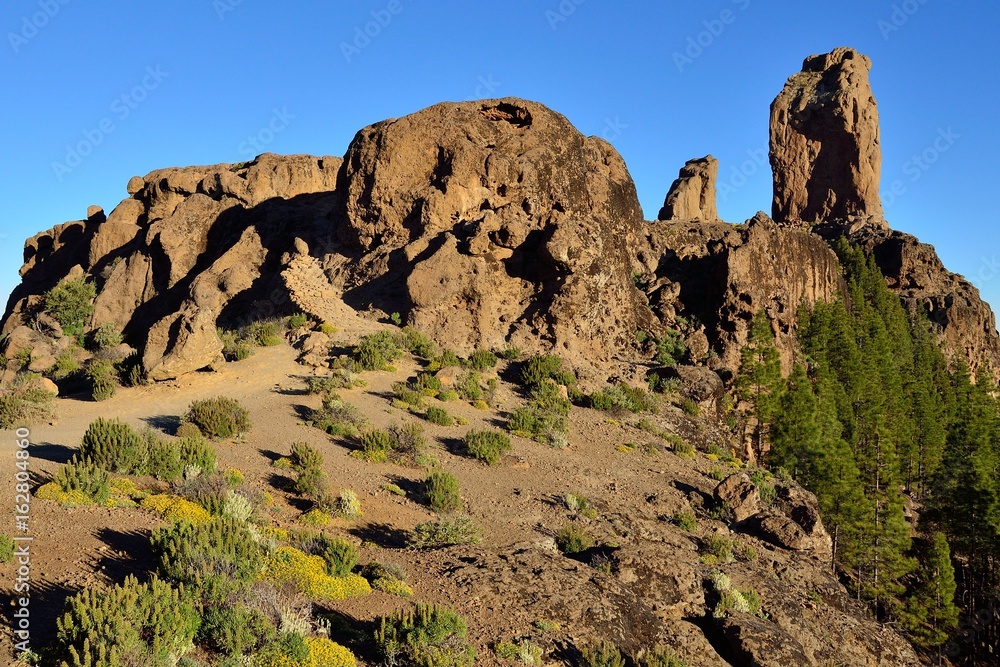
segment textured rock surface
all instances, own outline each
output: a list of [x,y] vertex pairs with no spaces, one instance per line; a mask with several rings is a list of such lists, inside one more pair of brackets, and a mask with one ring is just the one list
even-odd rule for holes
[[679,176],[673,183],[658,216],[658,220],[688,220],[695,219],[712,222],[718,220],[716,189],[719,161],[710,155],[703,158],[688,161],[680,171]]
[[801,72],[791,76],[771,107],[770,134],[770,160],[774,177],[773,218],[781,222],[792,221],[814,222],[823,220],[879,217],[883,212],[878,192],[881,167],[881,148],[877,106],[869,81],[871,59],[850,48],[839,48],[830,53],[806,58]]

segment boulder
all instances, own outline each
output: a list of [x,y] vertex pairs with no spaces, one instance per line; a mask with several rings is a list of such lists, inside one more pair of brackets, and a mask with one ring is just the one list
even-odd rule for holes
[[132,176],[128,182],[126,189],[129,195],[137,195],[145,186],[145,180],[139,176]]
[[719,219],[717,209],[716,186],[719,163],[713,156],[709,155],[703,158],[688,161],[680,171],[678,178],[673,182],[658,216],[658,220],[694,220],[715,221]]
[[871,59],[850,48],[838,48],[828,54],[811,56],[804,61],[802,71],[790,77],[771,107],[770,126],[770,160],[774,178],[773,217],[780,222],[803,221],[809,223],[834,219],[880,219],[883,212],[879,192],[882,155],[877,105],[869,81]]
[[783,515],[768,512],[756,514],[748,519],[740,526],[741,530],[751,533],[775,545],[792,550],[807,550],[813,548],[813,541],[797,523],[790,518]]
[[718,484],[713,493],[716,502],[725,504],[732,512],[736,521],[740,522],[756,514],[760,509],[760,497],[758,488],[745,473],[739,473],[730,476]]
[[733,612],[720,622],[720,627],[729,647],[739,660],[738,664],[744,667],[782,667],[811,665],[816,663],[808,659],[801,643],[769,620],[738,612]]
[[100,223],[106,221],[106,216],[102,207],[97,205],[92,205],[87,208],[86,216],[87,222]]

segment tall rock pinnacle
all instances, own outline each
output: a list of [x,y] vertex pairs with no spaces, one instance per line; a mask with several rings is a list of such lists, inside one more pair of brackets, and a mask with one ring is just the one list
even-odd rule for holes
[[718,171],[718,160],[710,155],[703,158],[688,161],[680,171],[679,176],[673,183],[666,197],[663,207],[658,216],[658,220],[686,220],[697,219],[705,221],[718,221],[716,194],[716,183]]
[[812,56],[805,60],[802,71],[789,78],[782,91],[771,105],[770,132],[770,160],[774,176],[773,218],[778,222],[795,221],[813,222],[837,219],[882,217],[882,207],[878,191],[881,171],[881,148],[877,106],[869,83],[870,59],[850,48],[838,48],[828,54]]

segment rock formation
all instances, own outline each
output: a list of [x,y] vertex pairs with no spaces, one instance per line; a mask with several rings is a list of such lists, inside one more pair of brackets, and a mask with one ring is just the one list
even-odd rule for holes
[[879,218],[883,212],[878,191],[881,167],[880,133],[877,106],[869,81],[870,59],[849,48],[839,48],[830,53],[806,58],[801,72],[790,77],[771,107],[770,132],[770,160],[774,177],[773,218],[780,222],[802,221],[809,223],[827,220],[857,218]]
[[695,219],[710,222],[718,221],[716,186],[718,170],[718,160],[709,155],[703,158],[688,161],[680,171],[679,176],[673,183],[658,216],[658,220],[690,220]]

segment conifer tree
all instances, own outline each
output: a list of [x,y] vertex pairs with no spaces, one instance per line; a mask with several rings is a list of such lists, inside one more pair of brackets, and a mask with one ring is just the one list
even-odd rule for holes
[[920,643],[928,647],[939,646],[945,643],[949,637],[949,633],[958,626],[959,611],[955,604],[955,595],[957,587],[947,539],[943,533],[937,531],[930,538],[926,554],[919,571],[919,580],[912,595],[908,598],[905,618],[907,627]]
[[779,406],[783,384],[780,359],[770,321],[763,308],[753,317],[747,343],[741,351],[741,364],[736,386],[738,396],[742,399],[750,402],[757,422],[751,435],[753,448],[759,457],[763,451],[763,443],[767,441],[770,427]]

